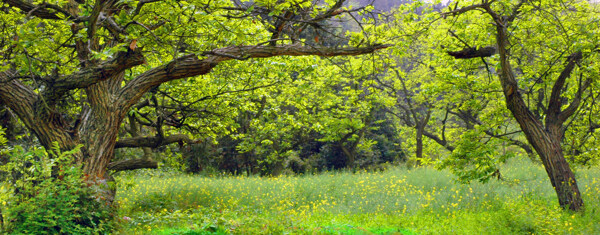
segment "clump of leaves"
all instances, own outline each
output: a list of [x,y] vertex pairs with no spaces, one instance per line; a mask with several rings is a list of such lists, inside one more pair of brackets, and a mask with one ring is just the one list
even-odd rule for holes
[[496,146],[499,146],[499,143],[495,144],[489,142],[498,140],[487,140],[487,142],[481,142],[482,134],[475,130],[470,130],[462,134],[460,139],[457,143],[457,147],[450,156],[442,160],[438,167],[440,169],[448,169],[457,176],[457,180],[461,183],[469,183],[473,180],[477,180],[484,183],[493,178],[501,179],[500,172],[498,166],[515,155],[511,152],[502,153]]
[[2,186],[4,190],[0,191],[1,197],[6,199],[5,209],[6,232],[18,234],[88,234],[109,233],[113,228],[114,211],[109,203],[99,197],[95,197],[95,191],[85,183],[81,168],[74,164],[74,155],[79,151],[79,147],[69,151],[61,152],[57,144],[49,151],[39,148],[27,150],[17,146],[8,154],[10,160],[6,165],[2,166],[0,170],[11,173]]
[[7,139],[5,138],[5,134],[4,129],[0,128],[0,148],[1,150],[6,143],[7,143]]

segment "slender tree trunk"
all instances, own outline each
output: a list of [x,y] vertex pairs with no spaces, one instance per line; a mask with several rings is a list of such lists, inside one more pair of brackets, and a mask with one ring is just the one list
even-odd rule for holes
[[429,122],[431,115],[431,111],[430,107],[427,107],[426,114],[420,118],[416,111],[414,109],[412,110],[413,114],[413,117],[415,121],[415,126],[417,131],[416,136],[416,165],[421,167],[422,163],[421,159],[423,159],[423,138],[424,132],[428,122]]
[[346,167],[350,168],[350,169],[354,168],[355,164],[355,154],[353,149],[349,149],[346,147],[345,147],[343,143],[340,143],[339,146],[346,157]]
[[424,125],[417,125],[416,142],[416,164],[417,166],[421,166],[422,164],[421,160],[423,157],[423,133]]

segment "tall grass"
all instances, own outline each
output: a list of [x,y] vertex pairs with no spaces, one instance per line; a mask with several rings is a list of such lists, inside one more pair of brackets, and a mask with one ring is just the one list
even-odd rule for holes
[[244,234],[280,234],[284,233],[301,234],[324,233],[339,234],[354,233],[363,234],[400,232],[407,234],[501,234],[528,233],[600,234],[600,218],[598,214],[600,194],[600,172],[597,168],[587,169],[578,169],[576,173],[587,208],[584,213],[571,213],[562,211],[558,205],[556,196],[542,167],[525,159],[515,158],[505,164],[501,170],[505,180],[463,185],[455,183],[452,176],[447,172],[424,167],[412,169],[398,167],[382,172],[344,172],[299,176],[265,177],[208,177],[177,175],[150,176],[144,175],[119,177],[121,184],[130,187],[121,187],[117,197],[122,215],[132,218],[123,228],[123,233],[200,234],[206,232]]

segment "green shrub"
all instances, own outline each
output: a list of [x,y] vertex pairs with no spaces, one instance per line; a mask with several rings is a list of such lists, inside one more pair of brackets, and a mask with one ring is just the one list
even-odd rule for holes
[[109,203],[99,198],[94,197],[93,187],[88,187],[84,181],[80,166],[74,164],[74,154],[78,152],[78,148],[73,150],[61,153],[56,145],[49,152],[39,148],[28,151],[18,147],[9,152],[9,163],[1,167],[12,174],[2,186],[6,190],[0,191],[1,198],[6,198],[5,212],[6,232],[18,234],[97,234],[110,232],[113,228],[113,211]]

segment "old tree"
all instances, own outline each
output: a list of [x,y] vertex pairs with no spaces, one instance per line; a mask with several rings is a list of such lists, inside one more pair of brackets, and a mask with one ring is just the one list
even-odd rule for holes
[[70,0],[45,1],[5,0],[1,6],[0,71],[0,103],[8,107],[43,146],[50,147],[55,141],[64,151],[79,145],[83,146],[77,160],[87,175],[96,180],[108,177],[107,169],[113,158],[115,145],[154,146],[176,141],[177,137],[161,136],[157,138],[117,139],[120,128],[130,109],[138,103],[145,93],[164,83],[210,73],[214,67],[225,61],[278,56],[300,56],[304,55],[335,56],[367,54],[387,46],[363,44],[359,47],[340,46],[328,47],[318,37],[325,34],[332,34],[324,25],[326,20],[361,10],[343,7],[344,0],[330,1],[313,5],[313,1],[256,1],[252,2],[199,0],[194,1],[149,0],[131,1],[98,0],[94,1]]
[[495,65],[493,69],[498,78],[505,100],[505,104],[512,114],[529,143],[538,155],[556,192],[559,203],[563,208],[575,211],[583,210],[583,201],[574,174],[564,156],[563,146],[565,133],[585,107],[586,101],[595,95],[593,90],[597,85],[598,68],[596,63],[598,56],[597,14],[592,6],[586,1],[504,1],[484,0],[453,6],[441,15],[452,23],[446,28],[455,47],[449,54],[458,59],[467,59],[474,58],[486,62],[485,58],[497,54],[488,60]]

